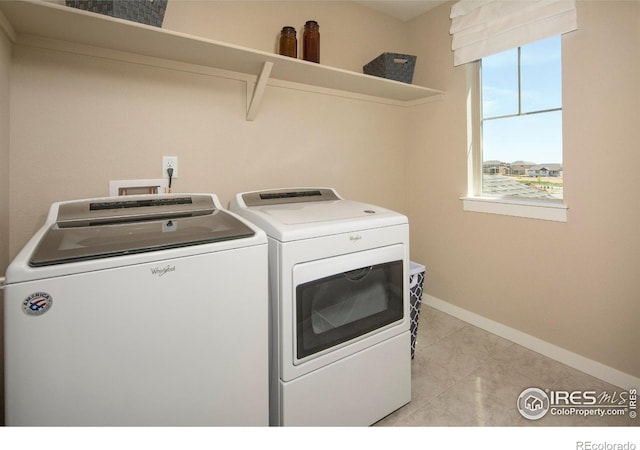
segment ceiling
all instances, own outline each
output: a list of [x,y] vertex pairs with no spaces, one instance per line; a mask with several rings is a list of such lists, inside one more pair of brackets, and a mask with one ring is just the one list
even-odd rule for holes
[[433,8],[445,3],[445,1],[429,0],[411,0],[407,1],[397,0],[354,0],[358,3],[384,13],[403,21],[408,21],[424,13]]

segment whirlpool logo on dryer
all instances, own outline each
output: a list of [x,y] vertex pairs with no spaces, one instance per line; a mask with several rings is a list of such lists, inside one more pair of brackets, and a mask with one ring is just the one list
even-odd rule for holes
[[170,272],[174,272],[177,268],[173,265],[171,265],[167,264],[166,266],[162,267],[155,267],[150,269],[151,273],[156,276],[161,277],[165,275]]

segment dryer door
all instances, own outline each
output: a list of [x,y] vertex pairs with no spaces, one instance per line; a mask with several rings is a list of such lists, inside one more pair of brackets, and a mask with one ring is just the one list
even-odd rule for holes
[[295,266],[294,271],[296,332],[295,359],[297,364],[325,354],[359,340],[372,336],[378,331],[385,329],[404,319],[404,272],[405,266],[403,245],[397,245],[388,247],[355,253],[311,262]]

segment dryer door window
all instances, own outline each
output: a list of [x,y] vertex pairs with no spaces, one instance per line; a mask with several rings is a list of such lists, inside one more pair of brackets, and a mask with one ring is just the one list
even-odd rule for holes
[[[403,319],[404,285],[404,260],[399,259],[370,265],[365,265],[296,285],[296,333],[297,337],[296,354],[298,360],[339,345],[384,327],[392,323]],[[329,267],[333,266],[330,261],[326,261]]]

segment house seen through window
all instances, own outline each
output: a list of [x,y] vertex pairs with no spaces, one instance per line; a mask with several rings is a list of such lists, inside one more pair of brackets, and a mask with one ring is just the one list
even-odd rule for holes
[[538,199],[561,200],[563,196],[561,48],[560,35],[481,59],[481,82],[482,184],[482,195],[490,197],[520,197]]

